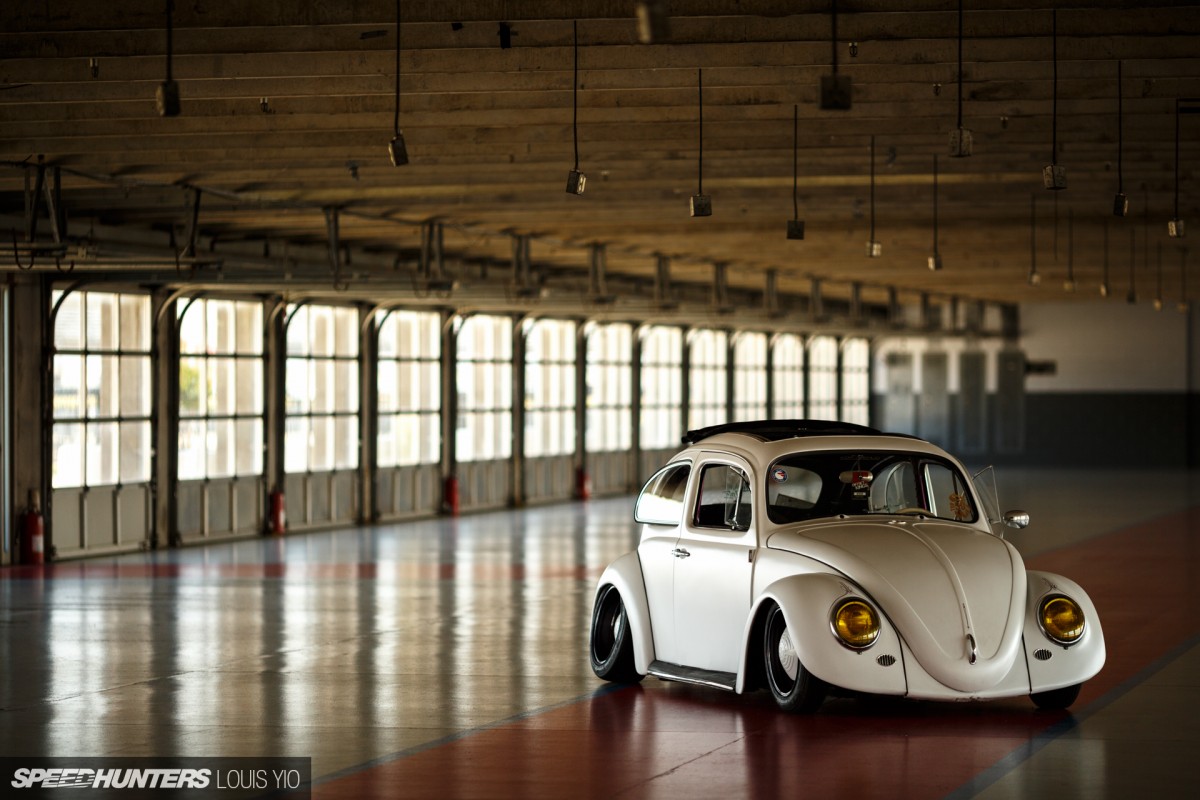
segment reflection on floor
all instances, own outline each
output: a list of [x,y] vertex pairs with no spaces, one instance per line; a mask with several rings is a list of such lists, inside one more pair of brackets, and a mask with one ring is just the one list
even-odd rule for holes
[[784,796],[929,797],[1109,797],[1182,795],[1191,784],[1189,760],[1200,740],[1200,478],[1190,473],[1067,473],[1047,470],[1000,473],[1002,503],[1031,511],[1034,524],[1010,536],[1032,566],[1064,573],[1087,587],[1103,617],[1110,661],[1069,713],[1036,712],[1026,699],[956,706],[891,699],[835,699],[810,718],[781,715],[763,694],[741,696],[648,679],[639,687],[615,689],[595,679],[586,663],[585,644],[594,582],[605,565],[634,545],[629,498],[57,564],[40,574],[0,569],[0,752],[6,755],[311,755],[318,797]]

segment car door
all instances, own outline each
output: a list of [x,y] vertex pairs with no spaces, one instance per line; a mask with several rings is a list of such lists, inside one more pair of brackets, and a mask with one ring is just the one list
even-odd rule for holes
[[737,672],[744,627],[750,610],[754,552],[757,544],[750,470],[745,463],[725,457],[712,457],[698,462],[694,468],[692,505],[673,551],[675,555],[674,592],[675,643],[681,665],[729,673]]
[[691,471],[691,462],[676,462],[663,468],[648,481],[640,494],[635,507],[635,520],[642,525],[638,550],[645,587],[656,659],[676,663],[679,657],[676,647],[673,601],[675,567],[677,560],[675,552],[685,514],[688,482]]

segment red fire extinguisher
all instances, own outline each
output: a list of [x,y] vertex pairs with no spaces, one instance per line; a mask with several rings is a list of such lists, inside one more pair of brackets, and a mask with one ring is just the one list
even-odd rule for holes
[[286,520],[284,500],[284,494],[277,487],[273,487],[269,494],[269,534],[276,536],[281,536],[285,533],[286,527]]
[[447,475],[444,481],[443,503],[445,513],[450,516],[455,517],[459,516],[460,510],[459,481],[456,475]]
[[44,521],[40,506],[40,492],[36,490],[29,490],[29,506],[22,516],[20,528],[21,544],[21,562],[28,565],[44,565]]

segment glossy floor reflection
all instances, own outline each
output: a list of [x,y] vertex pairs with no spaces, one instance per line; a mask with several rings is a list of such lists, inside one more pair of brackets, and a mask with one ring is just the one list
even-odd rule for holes
[[1000,473],[1004,506],[1028,508],[1035,522],[1011,537],[1031,566],[1063,572],[1086,586],[1103,616],[1110,660],[1069,714],[1037,712],[1024,700],[955,706],[880,699],[830,700],[815,717],[785,717],[761,694],[743,697],[648,679],[639,687],[614,690],[592,676],[584,657],[592,589],[602,567],[634,545],[629,498],[58,564],[41,573],[0,570],[0,751],[7,755],[311,755],[318,797],[812,796],[899,797],[1111,797],[1180,795],[1191,785],[1186,761],[1200,741],[1200,479],[1188,473],[1069,473],[1047,470]]

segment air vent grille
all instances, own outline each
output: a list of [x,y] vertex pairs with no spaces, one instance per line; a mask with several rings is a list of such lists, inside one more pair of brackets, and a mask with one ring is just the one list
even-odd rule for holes
[[888,654],[884,654],[879,656],[876,660],[879,665],[885,667],[889,667],[895,664],[897,660],[895,656]]
[[1047,649],[1042,648],[1035,651],[1034,654],[1035,659],[1042,661],[1047,661],[1052,657],[1052,653]]

